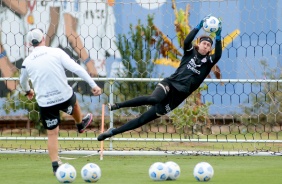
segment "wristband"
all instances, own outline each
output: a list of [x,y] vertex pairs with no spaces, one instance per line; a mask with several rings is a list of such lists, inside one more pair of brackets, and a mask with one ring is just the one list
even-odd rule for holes
[[201,29],[203,25],[202,20],[195,28],[199,30]]
[[82,62],[86,65],[89,61],[90,63],[91,58],[90,57],[88,58],[84,61]]
[[6,57],[7,55],[6,51],[2,51],[4,52],[0,53],[0,59]]

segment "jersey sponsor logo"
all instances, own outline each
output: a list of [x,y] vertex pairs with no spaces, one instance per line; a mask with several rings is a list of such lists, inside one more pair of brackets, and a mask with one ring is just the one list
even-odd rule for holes
[[33,56],[32,60],[33,58],[33,60],[39,57],[47,54],[47,52],[43,52],[45,53],[41,53]]
[[187,66],[187,70],[188,69],[197,74],[200,75],[200,71],[195,68],[197,67],[201,67],[201,65],[198,65],[196,64],[194,59],[193,58],[188,62]]
[[71,114],[73,108],[71,107],[73,106],[69,106],[67,109],[67,113],[66,111],[67,114]]
[[43,96],[46,98],[51,97],[52,96],[61,94],[62,93],[58,90],[56,90],[54,91],[45,93],[47,94]]
[[64,99],[65,98],[61,98],[61,99],[50,101],[47,102],[48,106],[50,104],[59,103],[57,102],[62,102]]
[[197,65],[195,62],[195,58],[193,58],[189,61],[189,65],[190,63],[194,68],[199,67],[201,67],[201,65]]
[[53,119],[49,120],[45,120],[47,127],[51,127],[57,125],[58,124],[58,120],[56,119]]

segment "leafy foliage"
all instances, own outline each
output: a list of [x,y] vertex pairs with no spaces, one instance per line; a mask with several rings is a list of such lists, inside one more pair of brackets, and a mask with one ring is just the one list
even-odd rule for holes
[[200,92],[207,89],[207,85],[203,85],[200,87],[186,99],[182,108],[177,108],[173,110],[171,115],[172,123],[179,129],[185,127],[190,127],[194,125],[196,123],[204,122],[208,121],[208,114],[209,106],[212,104],[208,102],[204,104],[202,103],[201,102],[200,96]]
[[6,99],[6,103],[4,105],[3,103],[3,108],[7,114],[14,112],[18,110],[23,109],[26,111],[26,115],[29,120],[35,123],[35,128],[39,130],[40,132],[44,133],[45,131],[44,127],[42,125],[39,120],[40,120],[39,109],[38,105],[34,97],[32,100],[28,100],[27,97],[16,90],[15,91],[13,94],[13,96],[8,95]]
[[[147,25],[143,25],[139,19],[138,21],[138,25],[134,26],[130,23],[130,30],[128,35],[122,34],[118,35],[117,45],[122,57],[122,62],[126,69],[119,77],[132,78],[151,78],[153,74],[154,64],[152,61],[156,60],[159,55],[157,48],[159,48],[160,42],[160,38],[158,38],[158,33],[153,29],[153,16],[148,15],[147,20]],[[137,96],[151,93],[155,87],[155,82],[144,83],[140,82],[137,83],[133,81],[131,82],[127,82],[115,83],[115,87],[123,93],[117,95],[120,101],[133,98]],[[141,111],[139,108],[139,112],[143,112],[145,109],[141,107]]]

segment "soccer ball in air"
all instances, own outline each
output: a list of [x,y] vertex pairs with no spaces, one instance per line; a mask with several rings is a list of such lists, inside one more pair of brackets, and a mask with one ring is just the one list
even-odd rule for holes
[[56,178],[57,178],[59,182],[64,183],[72,183],[76,178],[76,172],[75,168],[71,165],[67,163],[60,165],[56,172]]
[[169,175],[168,168],[165,163],[160,162],[156,162],[152,164],[149,169],[149,176],[152,180],[157,181],[162,181],[167,180],[167,179]]
[[213,178],[214,172],[213,168],[209,163],[205,162],[201,162],[199,163],[194,167],[194,171],[193,174],[195,178],[199,181],[207,181],[211,180],[212,176]]
[[180,174],[180,168],[178,164],[172,161],[169,161],[164,164],[168,167],[168,169],[169,174],[167,180],[177,180],[175,179],[179,178]]
[[213,16],[211,16],[205,20],[203,24],[203,27],[204,31],[209,32],[209,33],[216,32],[218,29],[220,25],[219,26],[220,22],[219,19]]
[[101,170],[99,166],[97,164],[93,163],[89,163],[84,166],[83,167],[81,170],[81,176],[84,181],[89,183],[96,182],[100,179],[101,175]]

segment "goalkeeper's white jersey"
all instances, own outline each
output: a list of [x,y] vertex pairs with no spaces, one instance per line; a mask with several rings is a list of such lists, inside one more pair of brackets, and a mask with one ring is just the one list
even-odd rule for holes
[[65,73],[65,69],[69,70],[77,75],[87,82],[91,88],[95,87],[97,85],[83,68],[73,60],[62,50],[58,48],[54,48],[43,46],[37,46],[33,51],[24,61],[22,65],[20,80],[20,83],[24,91],[29,91],[30,89],[28,79],[30,79],[32,83],[36,95],[36,99],[40,107],[47,107],[55,105],[66,101],[72,96],[73,92],[72,88],[68,84],[67,78]]

